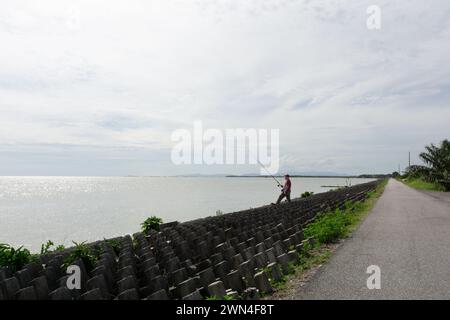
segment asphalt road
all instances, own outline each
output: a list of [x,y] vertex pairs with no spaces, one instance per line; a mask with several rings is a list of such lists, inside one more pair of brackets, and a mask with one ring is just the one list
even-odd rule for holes
[[[337,249],[328,263],[320,268],[310,281],[295,294],[295,299],[450,299],[450,203],[442,198],[412,189],[397,181],[391,179],[382,195],[371,212],[352,236]],[[365,273],[370,265],[380,266],[380,289],[367,289],[367,279],[371,274]]]

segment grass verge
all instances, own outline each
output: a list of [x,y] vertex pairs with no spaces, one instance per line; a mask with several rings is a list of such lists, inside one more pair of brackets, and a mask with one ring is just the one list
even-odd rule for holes
[[444,187],[441,185],[437,183],[427,182],[419,178],[414,178],[416,179],[410,179],[400,180],[403,182],[407,185],[413,188],[421,190],[438,191],[445,191]]
[[305,238],[311,239],[304,244],[303,250],[299,255],[298,263],[293,268],[293,272],[285,277],[282,282],[272,284],[275,291],[272,295],[265,296],[265,299],[292,299],[295,295],[296,290],[301,286],[318,267],[328,261],[337,247],[340,239],[347,237],[358,227],[360,223],[371,210],[383,192],[388,180],[384,180],[374,191],[368,193],[366,200],[362,202],[347,203],[344,210],[337,210],[320,214],[313,223],[309,224],[304,230]]

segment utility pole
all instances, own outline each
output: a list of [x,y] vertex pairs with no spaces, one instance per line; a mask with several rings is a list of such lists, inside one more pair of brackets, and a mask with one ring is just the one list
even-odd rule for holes
[[408,162],[409,168],[411,165],[411,161],[410,152],[408,152]]
[[400,164],[398,164],[398,171],[400,175],[401,173],[400,168]]

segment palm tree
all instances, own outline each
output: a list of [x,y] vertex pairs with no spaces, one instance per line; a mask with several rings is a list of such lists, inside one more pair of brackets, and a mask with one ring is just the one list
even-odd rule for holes
[[450,182],[450,142],[446,139],[441,142],[440,146],[435,146],[433,143],[425,147],[426,151],[419,154],[420,158],[428,165],[429,169],[429,173],[428,180],[440,183],[448,189]]

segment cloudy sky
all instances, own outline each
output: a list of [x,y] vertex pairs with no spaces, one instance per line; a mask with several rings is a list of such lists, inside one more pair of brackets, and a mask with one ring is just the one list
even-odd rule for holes
[[[226,0],[64,1],[14,1],[0,0],[0,175],[160,175],[202,173],[239,173],[259,171],[256,166],[176,166],[171,163],[172,131],[181,128],[191,129],[195,120],[201,120],[207,128],[253,128],[280,129],[280,152],[282,171],[328,171],[346,173],[389,172],[406,165],[409,150],[414,164],[419,161],[417,155],[426,144],[450,137],[450,2],[446,0],[383,1],[319,0]],[[368,5],[378,5],[381,9],[381,30],[369,30],[366,25]]]

